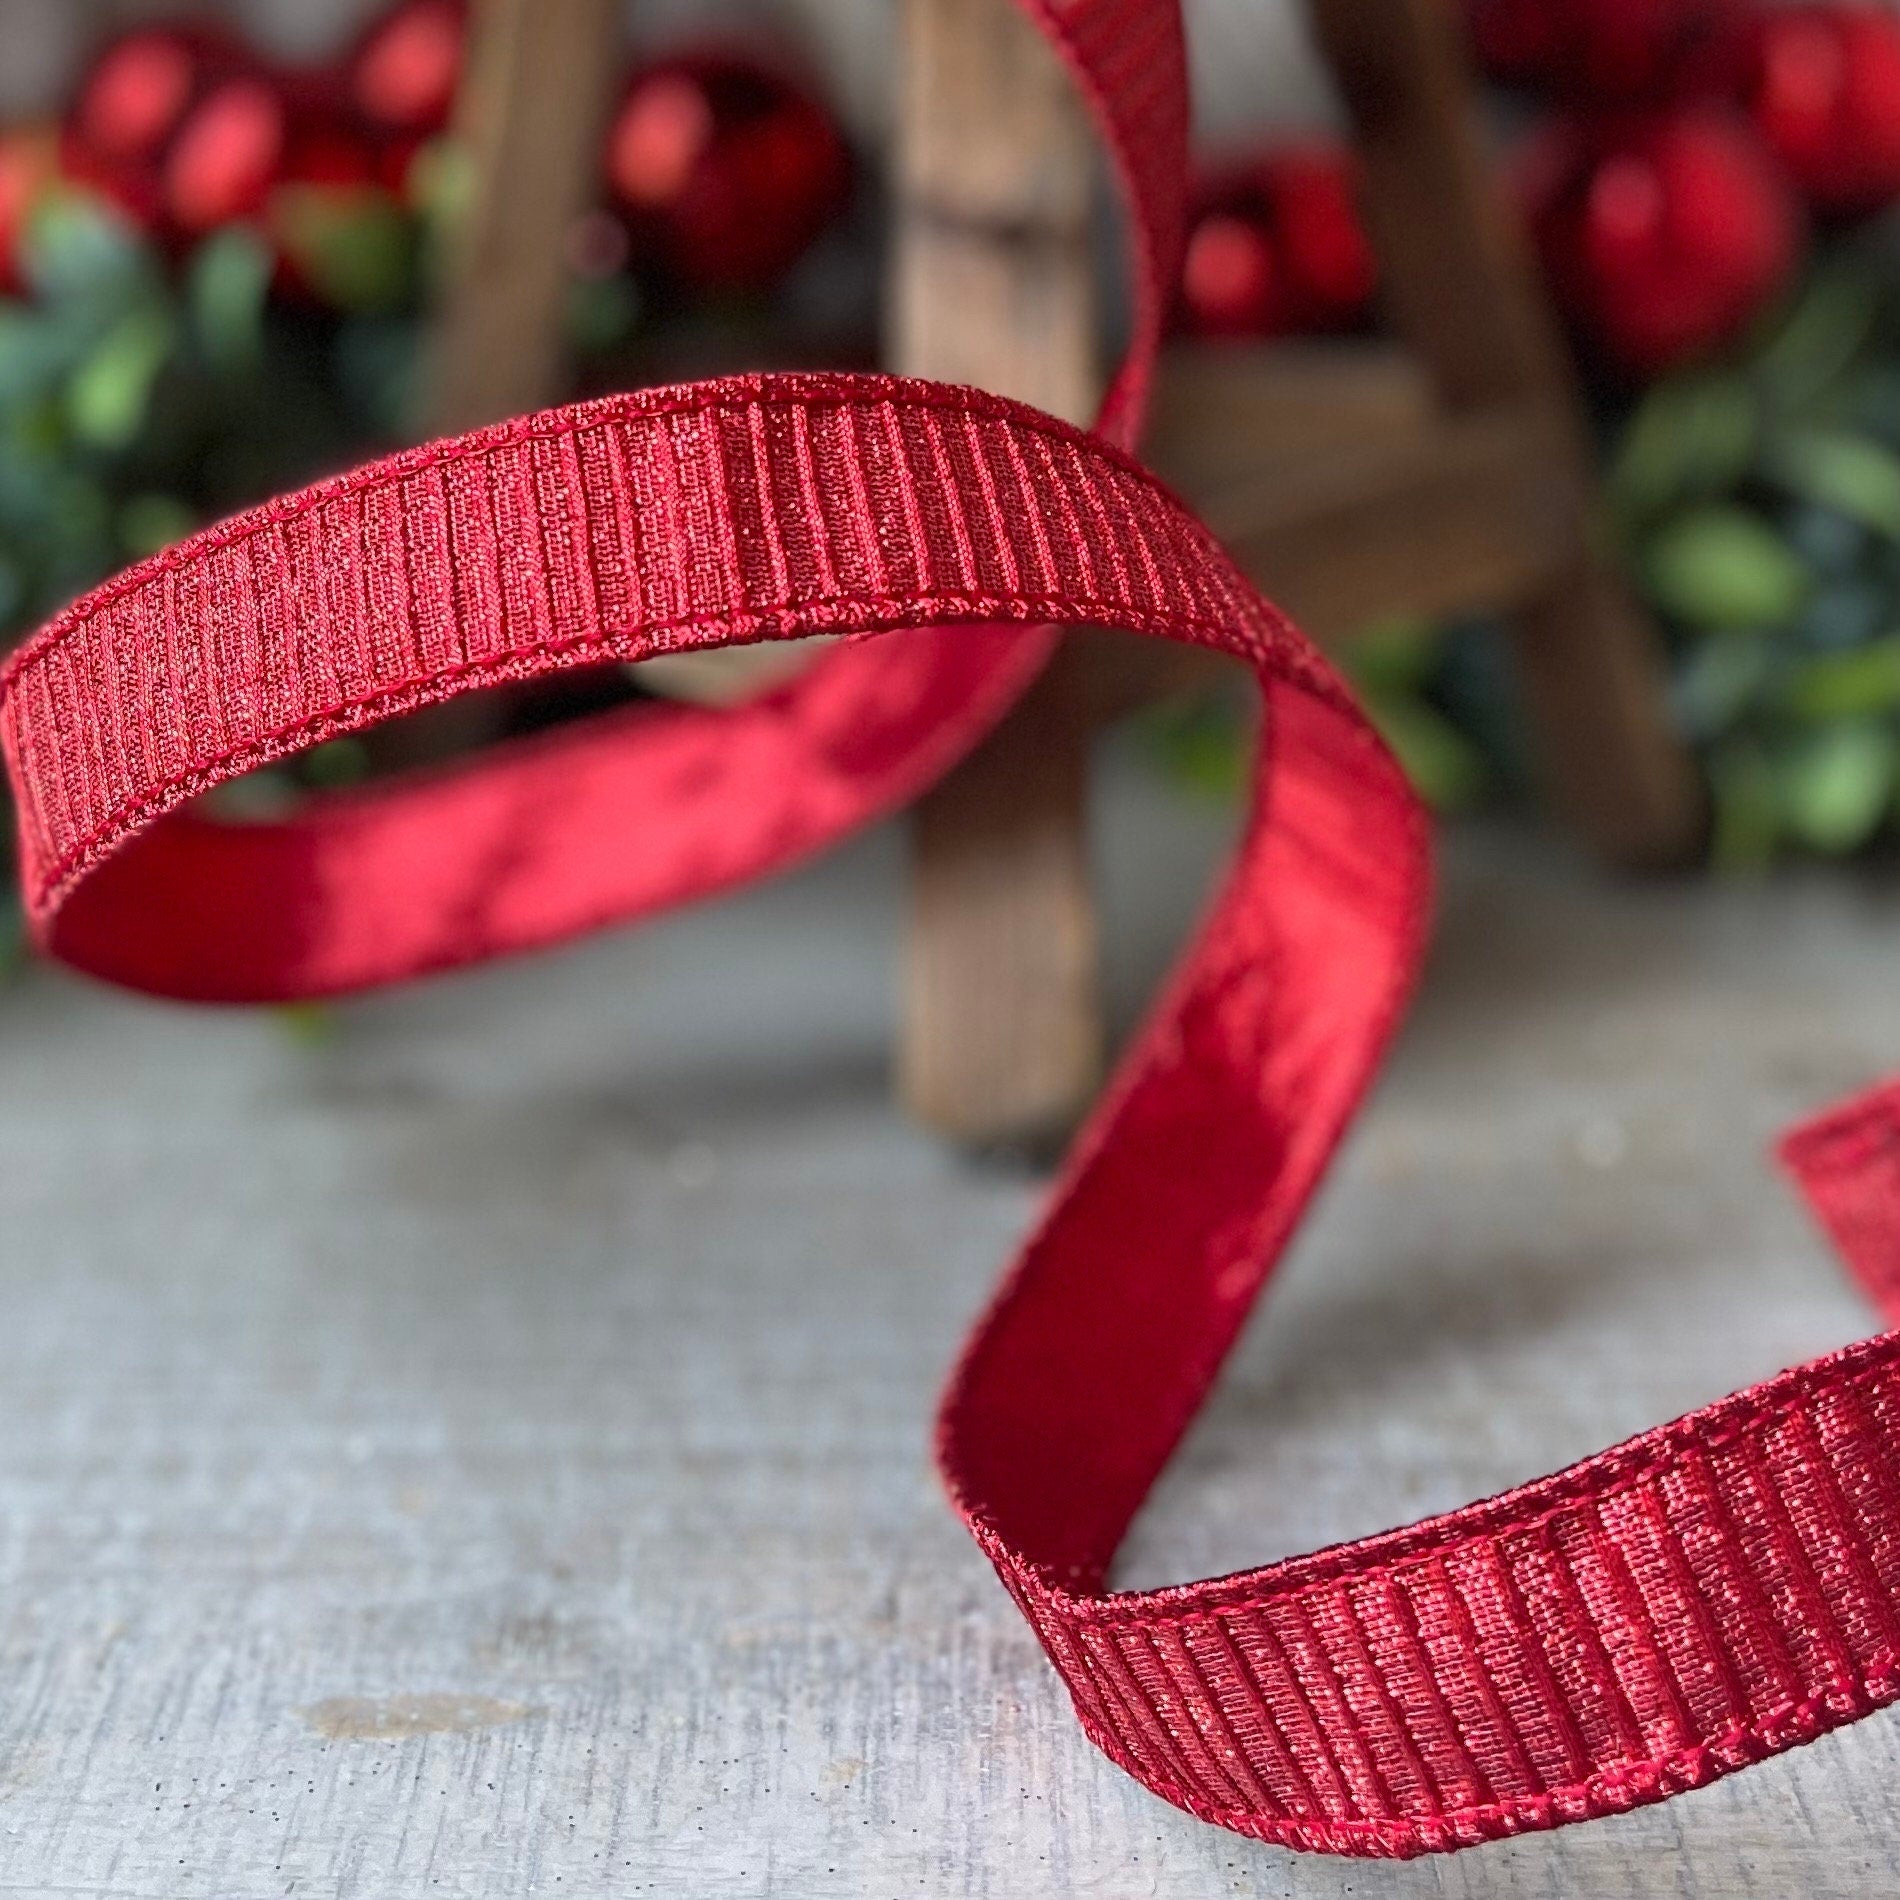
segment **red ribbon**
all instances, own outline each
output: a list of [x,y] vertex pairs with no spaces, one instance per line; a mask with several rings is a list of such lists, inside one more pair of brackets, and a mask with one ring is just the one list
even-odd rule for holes
[[[97,588],[28,642],[0,680],[0,733],[19,808],[21,871],[37,940],[76,967],[149,992],[221,1002],[331,994],[532,947],[702,896],[792,863],[912,796],[982,736],[1075,622],[1224,648],[1255,671],[1266,724],[1251,821],[1225,891],[1070,1158],[1050,1205],[967,1346],[939,1415],[938,1457],[956,1504],[1045,1645],[1093,1739],[1148,1787],[1210,1821],[1289,1846],[1400,1857],[1628,1808],[1703,1782],[1868,1712],[1900,1691],[1900,1333],[1823,1358],[1536,1483],[1410,1528],[1228,1578],[1144,1593],[1105,1588],[1114,1548],[1200,1403],[1372,1076],[1418,967],[1430,905],[1425,825],[1400,773],[1322,657],[1252,590],[1202,528],[1118,446],[1138,417],[1179,220],[1185,99],[1177,9],[1165,0],[1026,0],[1074,66],[1125,181],[1137,235],[1136,341],[1094,435],[983,394],[872,376],[751,376],[562,409],[400,456],[237,517]],[[226,824],[189,801],[272,758],[462,691],[591,663],[807,633],[905,634],[840,644],[797,680],[735,711],[641,708],[571,725],[443,771],[316,798],[277,823]],[[1848,1259],[1899,1319],[1900,1091],[1886,1091],[1812,1125],[1786,1151]]]

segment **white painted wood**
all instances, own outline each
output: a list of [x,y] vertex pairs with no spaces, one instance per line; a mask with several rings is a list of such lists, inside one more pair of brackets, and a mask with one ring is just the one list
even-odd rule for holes
[[[327,1047],[299,1048],[269,1019],[152,1006],[42,973],[0,1006],[0,1893],[80,1900],[422,1900],[426,1895],[995,1896],[1888,1894],[1900,1891],[1892,1822],[1900,1730],[1886,1717],[1657,1811],[1393,1870],[1290,1856],[1202,1827],[1142,1791],[1087,1747],[1017,1615],[939,1499],[925,1456],[930,1405],[959,1333],[1034,1204],[1035,1182],[962,1164],[904,1125],[886,1102],[898,864],[886,837],[809,877],[646,934],[349,1008]],[[1780,1121],[1900,1058],[1900,889],[1820,877],[1748,890],[1598,884],[1520,840],[1461,841],[1429,991],[1391,1079],[1278,1293],[1134,1542],[1132,1579],[1183,1578],[1363,1531],[1510,1483],[1869,1328],[1758,1153]],[[1195,907],[1213,827],[1120,781],[1106,805],[1110,950],[1126,997]]]

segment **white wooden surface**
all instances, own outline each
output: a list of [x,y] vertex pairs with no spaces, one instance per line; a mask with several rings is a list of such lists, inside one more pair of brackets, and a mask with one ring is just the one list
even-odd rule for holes
[[[960,1162],[901,1125],[885,1104],[898,867],[884,838],[802,880],[648,933],[354,1007],[327,1047],[299,1048],[271,1020],[153,1007],[43,973],[0,1006],[0,1893],[131,1900],[654,1894],[696,1896],[1730,1895],[1895,1894],[1896,1722],[1881,1718],[1660,1810],[1397,1869],[1295,1857],[1202,1827],[1143,1792],[1085,1745],[1017,1615],[938,1498],[924,1451],[932,1398],[958,1335],[1034,1202],[1033,1180]],[[1182,1578],[1363,1531],[1507,1484],[1869,1327],[1757,1154],[1778,1121],[1900,1057],[1900,890],[1815,877],[1759,890],[1606,889],[1519,840],[1485,838],[1457,852],[1434,980],[1393,1074],[1293,1266],[1135,1541],[1132,1579]],[[1195,906],[1208,822],[1125,786],[1110,802],[1113,946],[1126,994]]]

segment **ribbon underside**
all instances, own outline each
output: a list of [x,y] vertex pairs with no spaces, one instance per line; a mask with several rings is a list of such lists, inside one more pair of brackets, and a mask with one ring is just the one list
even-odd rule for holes
[[[1539,1482],[1412,1527],[1236,1576],[1137,1594],[1107,1587],[1112,1553],[1203,1398],[1378,1065],[1419,965],[1431,906],[1426,826],[1395,765],[1323,658],[1258,595],[1188,512],[1131,458],[1179,237],[1187,105],[1177,0],[1023,0],[1075,73],[1121,180],[1133,236],[1134,338],[1093,433],[981,393],[876,376],[743,376],[561,409],[404,454],[233,518],[94,590],[22,647],[0,680],[0,736],[17,803],[21,874],[35,937],[52,956],[152,994],[226,1003],[342,993],[546,944],[698,899],[791,865],[916,796],[994,726],[1072,624],[1105,625],[1226,650],[1253,670],[1265,709],[1251,818],[1224,891],[1070,1156],[1047,1209],[968,1343],[940,1408],[937,1454],[954,1502],[1044,1644],[1093,1740],[1148,1787],[1206,1819],[1267,1841],[1343,1853],[1407,1857],[1660,1800],[1864,1714],[1900,1694],[1900,1335],[1887,1334],[1791,1371]],[[269,823],[225,822],[199,795],[290,752],[462,692],[604,661],[817,633],[857,635],[740,708],[640,707],[598,716],[428,772],[323,796]],[[1900,1091],[1883,1090],[1800,1130],[1784,1155],[1875,1301],[1900,1320]]]

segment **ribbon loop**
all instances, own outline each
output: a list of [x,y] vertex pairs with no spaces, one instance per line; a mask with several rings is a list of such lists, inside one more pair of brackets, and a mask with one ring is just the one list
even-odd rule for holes
[[[972,745],[1035,673],[1064,625],[1102,624],[1223,649],[1253,669],[1266,715],[1252,814],[1229,883],[1077,1146],[1045,1214],[968,1343],[939,1413],[938,1460],[959,1510],[1046,1647],[1096,1743],[1152,1789],[1198,1815],[1260,1839],[1345,1853],[1407,1856],[1634,1807],[1793,1745],[1900,1696],[1900,1334],[1850,1347],[1504,1496],[1322,1554],[1174,1589],[1118,1594],[1106,1582],[1115,1548],[1207,1391],[1378,1065],[1420,964],[1431,900],[1425,823],[1398,769],[1326,662],[1254,591],[1186,510],[1117,446],[1138,419],[1178,217],[1184,106],[1177,11],[1167,0],[1034,0],[1093,104],[1136,214],[1136,342],[1094,435],[981,393],[872,376],[759,376],[599,401],[414,451],[235,518],[97,588],[25,645],[0,678],[0,743],[15,792],[29,918],[48,951],[107,979],[166,995],[230,1002],[339,992],[528,948],[693,899],[790,864],[910,797]],[[270,824],[230,823],[194,800],[287,752],[457,693],[599,661],[819,632],[896,636],[844,642],[797,681],[732,711],[658,707],[600,716],[427,775],[323,797]],[[1787,1155],[1861,1276],[1899,1313],[1900,1095],[1886,1091],[1794,1138]]]

